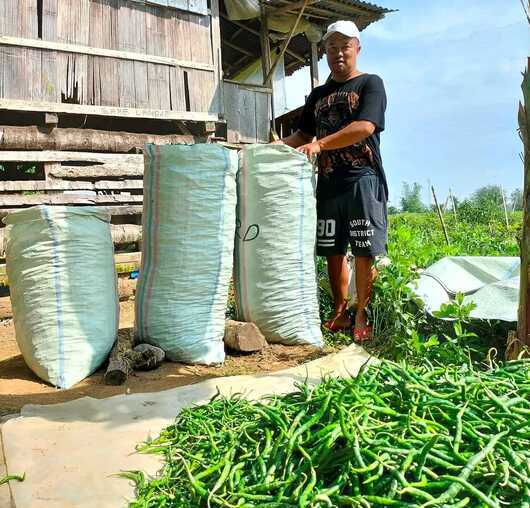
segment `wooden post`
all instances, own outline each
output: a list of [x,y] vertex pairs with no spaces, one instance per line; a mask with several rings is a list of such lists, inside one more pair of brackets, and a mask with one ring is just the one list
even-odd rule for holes
[[311,42],[310,62],[311,82],[311,88],[312,90],[319,85],[319,81],[318,58],[318,47],[317,43]]
[[509,227],[509,222],[507,209],[504,191],[503,187],[501,185],[501,193],[503,205],[505,219],[505,223],[507,228]]
[[58,119],[58,115],[55,113],[45,113],[44,116],[44,124],[50,127],[55,127],[57,126],[59,121]]
[[446,241],[447,245],[450,245],[450,242],[445,224],[443,217],[443,215],[440,208],[435,191],[434,186],[431,186],[432,193],[434,200],[435,205],[437,209],[438,214],[442,227]]
[[449,189],[449,193],[452,204],[453,211],[454,215],[455,221],[457,221],[457,211],[455,199],[452,193],[451,189]]
[[530,68],[530,58],[529,56],[523,79],[522,87],[524,102],[519,104],[519,123],[520,135],[523,142],[524,150],[524,176],[523,199],[523,227],[521,243],[521,265],[519,311],[518,328],[518,338],[521,343],[530,347],[530,244],[530,138],[529,134],[530,128],[530,81],[528,73]]
[[104,378],[107,385],[119,385],[124,383],[127,379],[129,375],[133,372],[135,360],[135,355],[133,349],[135,343],[135,339],[131,329],[119,330],[117,339],[110,353],[109,362]]
[[263,79],[263,85],[271,88],[270,101],[271,124],[272,132],[276,133],[276,127],[274,103],[274,91],[270,72],[271,68],[271,56],[269,36],[268,21],[267,13],[265,8],[262,4],[261,9],[260,41],[262,60],[261,58]]

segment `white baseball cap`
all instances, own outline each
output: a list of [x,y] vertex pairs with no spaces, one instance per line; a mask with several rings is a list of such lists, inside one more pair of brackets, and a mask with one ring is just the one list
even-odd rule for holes
[[335,33],[339,33],[347,37],[353,38],[357,38],[360,43],[360,33],[358,28],[353,21],[340,20],[329,25],[327,31],[321,40],[326,41],[331,35]]

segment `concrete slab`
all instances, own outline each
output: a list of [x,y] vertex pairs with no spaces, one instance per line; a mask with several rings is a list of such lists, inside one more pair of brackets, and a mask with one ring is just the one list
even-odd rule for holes
[[353,345],[340,352],[291,369],[260,376],[238,376],[213,379],[196,384],[156,393],[146,394],[122,395],[102,400],[86,398],[51,406],[25,406],[19,418],[9,420],[1,428],[8,471],[12,474],[26,472],[26,481],[11,483],[11,490],[16,508],[116,508],[125,506],[134,496],[133,486],[129,482],[113,475],[124,470],[142,470],[154,475],[160,465],[158,457],[134,453],[136,445],[149,437],[158,435],[160,430],[171,423],[182,408],[207,401],[219,390],[224,396],[239,393],[250,399],[256,399],[268,394],[279,394],[293,391],[295,383],[307,380],[316,384],[324,375],[341,376],[356,375],[361,366],[370,356],[360,347]]

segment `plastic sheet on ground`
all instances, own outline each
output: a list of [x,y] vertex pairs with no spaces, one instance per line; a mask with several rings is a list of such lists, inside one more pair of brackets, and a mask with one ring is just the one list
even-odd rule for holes
[[421,299],[429,313],[439,310],[442,304],[450,302],[458,292],[465,294],[464,303],[473,303],[477,306],[471,311],[471,317],[483,320],[498,320],[510,322],[517,321],[519,290],[519,281],[520,261],[519,257],[498,257],[465,256],[461,257],[447,257],[440,260],[422,272],[414,288],[416,295]]
[[134,498],[134,490],[131,482],[117,477],[117,473],[126,470],[141,470],[153,475],[160,467],[159,456],[135,453],[135,446],[149,437],[156,437],[163,428],[171,424],[181,409],[206,402],[218,392],[227,396],[237,393],[249,399],[259,399],[266,395],[287,393],[294,390],[296,384],[301,382],[318,383],[323,376],[347,377],[356,375],[369,356],[360,346],[352,345],[342,351],[293,368],[264,375],[237,376],[214,379],[157,393],[122,395],[100,400],[87,397],[61,404],[44,406],[24,406],[21,417],[10,420],[1,427],[8,474],[26,473],[26,481],[10,483],[16,508],[122,508],[127,505],[126,501]]

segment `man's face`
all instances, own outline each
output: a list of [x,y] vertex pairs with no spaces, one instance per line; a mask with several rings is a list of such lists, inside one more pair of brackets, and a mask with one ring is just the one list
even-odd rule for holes
[[333,74],[340,75],[347,74],[354,71],[356,67],[356,63],[360,48],[358,39],[347,37],[339,33],[333,33],[326,41],[326,52],[328,64]]

